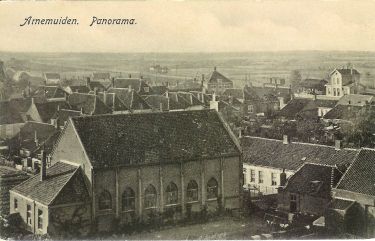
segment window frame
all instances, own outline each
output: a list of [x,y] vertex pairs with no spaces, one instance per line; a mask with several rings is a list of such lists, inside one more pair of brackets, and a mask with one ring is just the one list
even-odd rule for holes
[[121,207],[123,212],[128,212],[135,211],[136,203],[136,197],[135,193],[133,189],[129,187],[126,187],[123,192],[121,196]]
[[272,172],[271,175],[271,186],[277,186],[277,174]]
[[250,169],[250,182],[251,182],[255,183],[256,181],[256,173],[254,169]]
[[[147,209],[152,209],[157,208],[157,191],[155,187],[151,184],[149,184],[145,190],[144,193],[144,208]],[[151,199],[152,196],[153,205],[149,206],[148,204],[146,207],[146,203],[147,205]],[[148,191],[152,191],[152,194],[151,192],[147,193]]]
[[258,171],[258,183],[260,184],[264,183],[264,175],[263,171]]
[[[194,180],[190,180],[187,186],[187,195],[186,193],[187,203],[199,202],[199,188],[198,183]],[[193,196],[193,198],[192,199],[189,197]]]
[[219,195],[219,184],[217,180],[213,177],[212,178],[211,177],[207,183],[207,200],[217,200],[217,199]]
[[179,197],[178,199],[179,192],[178,194],[178,189],[177,185],[173,182],[170,182],[166,188],[165,192],[166,196],[165,201],[165,205],[168,206],[178,205]]
[[[98,210],[101,211],[106,211],[111,210],[113,209],[112,196],[110,192],[106,190],[103,190],[100,194],[98,200]],[[107,199],[102,200],[104,199],[102,198],[107,198]],[[103,207],[102,205],[107,205]],[[106,197],[105,196],[105,195],[109,195]],[[108,207],[108,208],[105,207],[109,206]]]
[[43,210],[42,210],[38,208],[38,215],[37,222],[37,226],[39,230],[43,230]]

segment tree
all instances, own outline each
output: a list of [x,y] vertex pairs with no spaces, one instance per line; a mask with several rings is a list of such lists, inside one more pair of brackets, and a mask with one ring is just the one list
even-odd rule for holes
[[375,124],[374,126],[375,120],[375,109],[373,108],[365,107],[359,111],[349,117],[345,118],[349,122],[342,123],[340,126],[341,133],[348,143],[352,143],[356,146],[361,147],[374,147],[375,143]]
[[290,74],[290,82],[292,86],[292,88],[294,88],[298,86],[302,80],[302,76],[299,70],[293,70]]

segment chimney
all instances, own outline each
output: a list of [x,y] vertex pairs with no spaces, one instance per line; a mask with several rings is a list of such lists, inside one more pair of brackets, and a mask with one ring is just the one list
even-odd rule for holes
[[130,74],[128,74],[128,78],[132,78],[132,75]]
[[34,134],[34,141],[37,147],[39,145],[37,132],[35,129]]
[[41,168],[40,169],[40,181],[42,181],[46,179],[46,154],[44,150],[42,150]]
[[335,140],[335,150],[340,150],[341,148],[341,140]]
[[115,88],[115,78],[113,77],[112,76],[111,81],[112,88]]
[[94,95],[97,96],[98,92],[98,90],[96,86],[94,89]]
[[80,112],[82,116],[84,114],[83,107],[81,107]]
[[289,144],[290,141],[288,135],[283,135],[283,144]]
[[129,85],[128,87],[128,91],[131,92],[132,90],[132,85]]
[[143,75],[141,75],[140,77],[141,81],[143,79]]
[[285,169],[283,169],[282,173],[280,175],[280,186],[285,186],[286,185],[287,177],[286,176]]
[[205,76],[206,75],[202,74],[202,79],[201,79],[203,83],[205,80]]
[[218,70],[217,69],[216,65],[214,68],[214,71]]
[[212,96],[212,101],[216,101],[216,93],[214,92]]
[[169,92],[168,89],[165,93],[166,98],[169,98]]
[[33,96],[31,99],[31,104],[34,105],[35,104],[35,100]]

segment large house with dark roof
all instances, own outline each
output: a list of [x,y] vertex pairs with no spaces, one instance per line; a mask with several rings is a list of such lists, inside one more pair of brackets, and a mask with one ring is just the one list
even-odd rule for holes
[[375,150],[364,148],[359,153],[342,178],[333,190],[333,195],[334,199],[330,206],[329,210],[325,216],[327,227],[328,228],[339,233],[349,233],[360,237],[369,238],[375,238],[375,154]]
[[[88,221],[96,225],[95,229],[99,231],[111,230],[114,221],[121,225],[138,220],[147,221],[159,213],[168,219],[182,218],[192,212],[198,212],[203,209],[212,212],[218,209],[240,209],[241,177],[242,164],[240,154],[240,146],[236,138],[220,115],[212,110],[162,112],[72,117],[64,128],[63,134],[54,149],[52,160],[52,166],[48,168],[45,179],[40,180],[37,176],[14,189],[11,195],[11,203],[17,202],[18,210],[29,229],[35,233],[49,233],[51,227],[55,228],[50,217],[55,217],[54,212],[58,210],[66,214],[55,220],[67,221],[79,207],[83,207],[85,211],[82,215],[86,216],[86,211],[90,213]],[[75,182],[72,177],[80,178],[85,179],[78,182],[87,185],[90,205],[83,200],[76,200],[70,197],[76,195],[76,191],[64,192],[64,188]],[[60,198],[66,197],[63,203],[54,203]],[[17,212],[16,208],[11,206],[11,212]],[[63,210],[66,205],[67,211]],[[44,187],[45,191],[40,190]]]
[[328,146],[308,143],[292,142],[285,135],[283,140],[276,140],[257,137],[246,136],[241,139],[243,154],[244,187],[248,188],[256,193],[269,194],[275,194],[281,184],[281,174],[284,172],[287,178],[293,174],[306,162],[340,167],[345,168],[352,163],[359,151],[355,149],[341,148],[339,141],[336,142],[336,146]]
[[233,82],[225,76],[222,74],[218,72],[216,67],[214,67],[214,69],[206,80],[203,81],[203,86],[210,92],[214,92],[218,94],[219,94],[223,93],[226,89],[231,88],[233,88]]

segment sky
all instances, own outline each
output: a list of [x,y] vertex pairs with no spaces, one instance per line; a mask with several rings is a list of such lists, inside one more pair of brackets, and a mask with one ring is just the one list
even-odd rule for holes
[[[322,1],[305,0],[293,1],[288,0],[240,1],[181,1],[151,0],[149,1],[88,1],[84,2],[68,1],[28,1],[14,2],[0,1],[0,51],[37,52],[229,52],[306,50],[375,51],[375,0],[351,1],[326,0]],[[35,18],[58,18],[67,16],[78,19],[80,25],[48,25],[20,26],[29,15]],[[89,27],[93,16],[100,18],[136,18],[137,25],[96,25]]]

